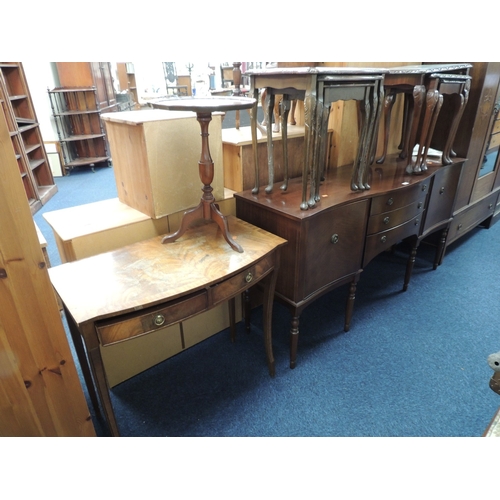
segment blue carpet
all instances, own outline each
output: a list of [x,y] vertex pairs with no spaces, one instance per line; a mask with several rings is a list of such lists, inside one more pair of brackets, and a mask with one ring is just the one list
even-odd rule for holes
[[[273,342],[277,376],[271,380],[266,369],[260,307],[253,311],[251,333],[247,334],[240,323],[236,343],[231,344],[227,330],[119,385],[112,390],[112,400],[122,436],[288,436],[318,437],[409,436],[481,436],[499,405],[500,401],[488,385],[492,372],[485,360],[489,354],[500,350],[498,327],[500,307],[500,284],[498,280],[500,237],[500,223],[489,229],[477,228],[448,248],[443,265],[432,271],[434,248],[421,244],[408,292],[401,292],[408,250],[403,243],[392,253],[383,253],[373,260],[361,275],[350,333],[343,332],[343,319],[347,288],[342,287],[327,294],[305,309],[301,317],[297,368],[291,371],[288,366],[290,314],[283,305],[275,303],[273,322]],[[117,196],[112,168],[100,168],[94,173],[84,169],[73,171],[70,176],[55,179],[60,192],[34,217],[49,243],[49,253],[53,266],[60,262],[51,231],[42,216],[43,212]],[[100,424],[96,421],[98,433],[106,435]]]

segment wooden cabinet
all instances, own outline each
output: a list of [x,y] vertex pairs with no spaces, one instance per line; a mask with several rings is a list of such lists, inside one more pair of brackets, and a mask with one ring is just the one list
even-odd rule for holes
[[291,341],[290,366],[294,368],[296,361],[300,315],[305,307],[323,294],[343,284],[350,283],[344,321],[344,331],[349,330],[357,285],[362,270],[376,256],[402,240],[411,238],[416,243],[408,261],[403,289],[407,288],[417,247],[423,233],[427,234],[449,224],[459,175],[464,160],[456,158],[451,165],[444,167],[436,163],[429,165],[428,170],[417,176],[406,174],[404,160],[399,160],[395,154],[386,158],[384,166],[370,169],[370,190],[353,194],[350,189],[351,165],[330,169],[321,187],[321,200],[314,209],[304,211],[299,208],[302,194],[302,178],[291,179],[287,191],[280,191],[278,182],[271,193],[255,195],[249,190],[236,194],[236,216],[288,240],[288,245],[282,250],[281,267],[276,287],[276,297],[288,306],[292,315],[290,334]]
[[33,105],[23,68],[21,62],[1,62],[0,67],[0,104],[8,125],[10,138],[15,152],[19,170],[32,213],[38,211],[57,191],[46,153],[37,118]]
[[111,66],[110,62],[59,62],[55,64],[58,72],[60,87],[95,87],[98,109],[104,112],[112,111],[117,104],[113,81]]
[[[492,217],[496,212],[495,207],[500,183],[497,141],[498,120],[497,103],[500,96],[500,62],[474,62],[470,73],[472,77],[469,98],[457,131],[454,149],[457,155],[466,159],[458,187],[454,211],[454,219],[450,229],[446,245],[451,243],[478,225],[486,221],[491,223]],[[441,125],[450,117],[450,112],[445,101],[440,114],[432,146],[439,150],[443,144],[439,132]]]

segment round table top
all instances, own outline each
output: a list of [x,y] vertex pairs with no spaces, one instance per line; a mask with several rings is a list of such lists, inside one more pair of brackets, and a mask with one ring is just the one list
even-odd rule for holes
[[255,104],[256,100],[252,98],[228,96],[220,96],[216,97],[185,97],[171,98],[152,103],[151,104],[154,108],[178,111],[183,111],[206,112],[204,113],[219,111],[223,112],[226,111],[249,109]]

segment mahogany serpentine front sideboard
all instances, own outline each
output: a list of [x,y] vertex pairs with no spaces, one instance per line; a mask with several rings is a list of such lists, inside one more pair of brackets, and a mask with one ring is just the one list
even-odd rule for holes
[[441,231],[434,264],[435,269],[442,258],[446,232],[450,225],[457,188],[464,160],[455,157],[449,165],[443,166],[441,162],[429,162],[428,169],[420,175],[408,174],[405,169],[407,162],[396,155],[389,155],[382,166],[372,165],[369,169],[370,190],[354,192],[350,189],[352,165],[329,170],[321,186],[321,199],[314,209],[301,210],[302,192],[302,178],[291,179],[285,192],[278,185],[268,193],[256,194],[249,190],[235,194],[237,217],[286,239],[289,243],[282,251],[280,272],[276,283],[275,297],[289,307],[292,315],[290,334],[290,368],[296,367],[300,315],[306,307],[323,294],[346,283],[350,283],[345,316],[344,330],[349,331],[352,316],[357,284],[362,271],[373,258],[402,240],[409,239],[412,243],[402,289],[408,288],[417,247],[421,239],[431,233]]

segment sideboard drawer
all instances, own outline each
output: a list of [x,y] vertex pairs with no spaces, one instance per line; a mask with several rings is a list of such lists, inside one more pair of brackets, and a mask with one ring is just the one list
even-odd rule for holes
[[388,249],[393,245],[406,238],[413,235],[418,235],[420,231],[420,227],[423,218],[421,214],[416,216],[407,222],[401,225],[385,231],[366,237],[365,253],[363,261],[363,266],[365,266],[376,256],[380,253]]
[[161,306],[134,313],[129,313],[114,321],[103,321],[96,323],[96,329],[100,342],[103,346],[112,344],[152,332],[176,323],[193,315],[209,309],[208,302],[207,291],[204,290],[170,303],[168,306],[163,308]]
[[369,219],[367,233],[369,235],[390,229],[406,222],[414,217],[419,215],[421,216],[424,209],[424,201],[418,201],[399,209],[371,216]]
[[495,193],[474,204],[454,217],[451,223],[449,232],[448,243],[450,243],[464,234],[469,230],[488,218],[489,216],[494,215],[498,193]]
[[424,201],[429,189],[429,181],[424,181],[406,188],[404,189],[400,189],[394,192],[374,197],[371,203],[370,215],[374,215],[390,211],[396,210],[415,202]]
[[234,276],[210,288],[209,291],[210,295],[209,302],[214,305],[226,301],[230,298],[236,296],[255,284],[273,269],[274,265],[274,260],[272,256],[268,256],[257,263]]

